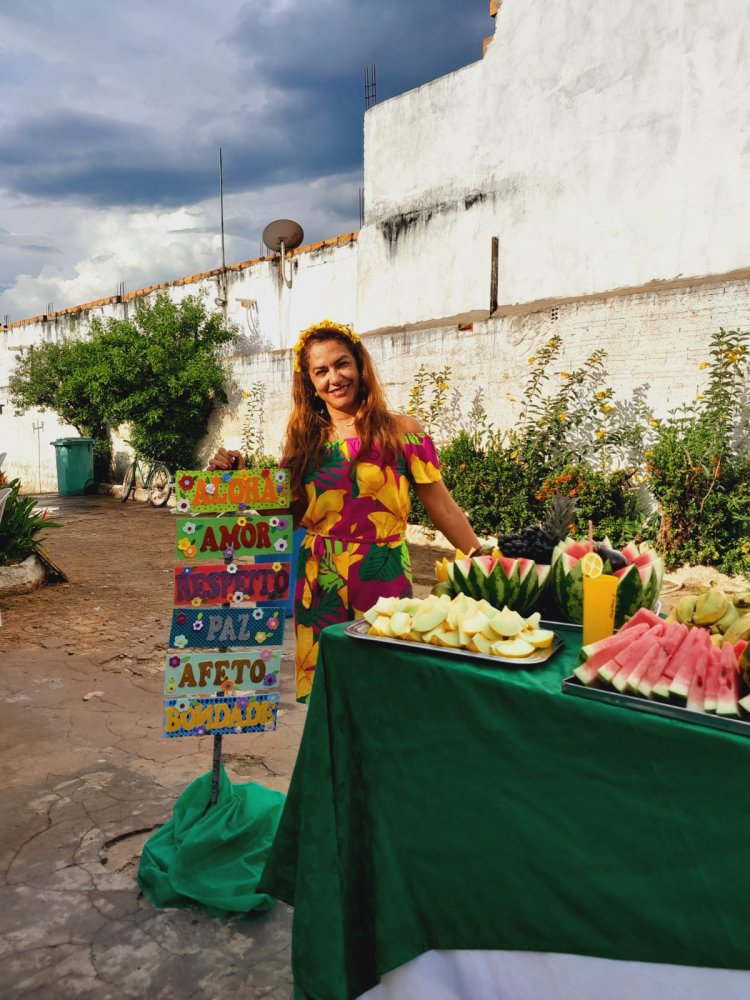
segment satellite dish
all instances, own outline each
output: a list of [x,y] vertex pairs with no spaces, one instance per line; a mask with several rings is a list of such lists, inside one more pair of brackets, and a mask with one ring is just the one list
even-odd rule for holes
[[267,248],[275,252],[281,252],[294,249],[300,245],[304,237],[303,228],[293,220],[279,219],[268,224],[263,230],[262,239]]
[[269,223],[263,231],[262,238],[266,246],[274,252],[280,252],[280,258],[279,263],[282,276],[288,288],[292,287],[292,274],[291,269],[288,278],[284,265],[285,252],[294,249],[300,245],[304,236],[303,228],[293,220],[281,219]]

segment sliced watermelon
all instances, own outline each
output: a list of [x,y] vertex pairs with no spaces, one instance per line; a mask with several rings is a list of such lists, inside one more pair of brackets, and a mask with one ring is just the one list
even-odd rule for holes
[[632,628],[641,623],[647,623],[649,627],[664,621],[654,612],[646,607],[641,607],[636,611],[634,615],[627,620],[620,630],[621,632]]
[[[668,664],[687,637],[689,630],[687,625],[680,623],[675,623],[668,626],[665,623],[662,647],[666,655],[664,661],[660,659],[655,661],[643,674],[638,684],[638,693],[650,698],[654,686],[667,668]],[[650,615],[654,614],[641,608],[635,615],[643,613]]]
[[648,626],[643,622],[631,628],[625,636],[622,631],[604,639],[581,648],[579,655],[583,661],[573,670],[575,676],[584,684],[592,684],[596,679],[599,668],[614,658],[617,652],[631,644],[636,638],[647,630]]
[[725,642],[720,651],[722,660],[717,698],[717,715],[724,716],[739,716],[739,674],[737,662],[732,645]]
[[671,683],[682,669],[685,662],[692,663],[692,658],[696,644],[699,638],[696,630],[688,629],[688,634],[667,663],[661,675],[653,684],[651,694],[655,698],[669,699]]
[[536,564],[531,559],[519,559],[488,555],[467,558],[447,564],[446,569],[449,580],[458,592],[465,593],[477,600],[484,599],[493,606],[500,609],[507,607],[524,615],[530,613],[536,605],[549,580],[550,566]]
[[690,655],[683,658],[677,671],[669,687],[669,696],[681,701],[686,701],[689,693],[692,676],[698,662],[704,660],[711,645],[709,634],[705,629],[695,628],[692,632],[694,639],[690,646]]
[[[662,634],[662,624],[653,627],[636,639],[627,647],[616,654],[614,663],[621,667],[611,680],[612,685],[619,691],[624,691],[628,679],[633,670],[637,669],[643,659],[655,644],[660,647],[659,640]],[[603,675],[602,668],[600,668],[599,675],[606,679]]]
[[716,712],[717,707],[719,683],[722,664],[722,658],[720,648],[712,645],[710,652],[710,661],[706,677],[705,698],[703,708],[704,712]]
[[703,712],[705,703],[705,692],[707,675],[712,659],[712,646],[707,647],[701,650],[695,661],[690,681],[687,697],[686,706],[689,710]]
[[661,673],[669,657],[662,644],[663,636],[661,636],[659,641],[655,642],[647,651],[638,665],[628,676],[626,684],[627,688],[634,693],[638,692],[639,684],[647,672],[652,671]]

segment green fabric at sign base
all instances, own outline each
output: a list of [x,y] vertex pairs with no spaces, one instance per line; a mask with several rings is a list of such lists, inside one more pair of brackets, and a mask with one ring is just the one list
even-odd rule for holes
[[269,909],[272,903],[271,897],[257,891],[257,885],[286,799],[283,794],[254,783],[232,785],[222,766],[217,803],[209,808],[212,773],[208,772],[192,782],[175,803],[172,818],[151,836],[144,847],[139,868],[138,881],[145,894],[156,907],[179,907],[200,904],[215,915]]

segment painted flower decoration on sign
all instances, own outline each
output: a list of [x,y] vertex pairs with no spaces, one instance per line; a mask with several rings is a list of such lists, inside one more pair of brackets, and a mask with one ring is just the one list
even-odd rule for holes
[[234,556],[235,550],[233,546],[228,546],[224,549],[223,554],[225,561],[231,561]]
[[176,700],[175,704],[175,708],[179,711],[183,712],[189,710],[191,706],[190,704],[190,700],[185,698]]
[[202,602],[202,598],[197,596],[192,599],[191,603],[193,607],[197,607],[201,606]]
[[191,489],[194,484],[194,480],[191,476],[185,475],[180,478],[179,482],[180,488],[186,491]]
[[197,555],[197,550],[195,545],[190,544],[184,551],[185,556],[188,558],[193,558]]
[[287,550],[288,546],[287,539],[281,538],[275,542],[274,547],[277,551],[282,552]]
[[255,620],[261,620],[263,617],[263,611],[260,607],[253,610],[252,615]]
[[191,535],[195,533],[196,529],[196,524],[193,522],[186,522],[183,526],[183,530],[186,535]]
[[177,502],[176,507],[177,512],[182,513],[187,513],[190,509],[190,505],[189,501],[185,499],[182,499]]
[[272,564],[272,569],[275,573],[280,571],[282,567],[281,563],[277,561]]
[[178,549],[184,552],[190,547],[191,543],[188,538],[180,538],[177,544]]
[[231,480],[232,476],[231,472],[226,472],[222,474],[221,478],[222,482],[228,482]]
[[231,599],[233,603],[238,604],[243,602],[244,598],[244,593],[240,591],[235,591],[232,595]]
[[264,632],[257,632],[255,638],[256,642],[261,643],[265,642],[267,638],[267,634]]
[[272,617],[267,620],[267,627],[271,630],[275,630],[279,627],[279,623],[278,618]]
[[286,519],[282,518],[280,518],[278,523],[278,527],[281,529],[285,529],[287,525],[287,523]]
[[233,690],[235,686],[234,681],[228,678],[222,682],[221,686],[224,692],[227,693]]
[[176,617],[176,622],[178,625],[182,625],[186,624],[188,620],[188,615],[184,612],[180,612]]
[[236,520],[238,525],[243,527],[247,525],[247,519],[244,517],[240,517]]
[[226,568],[228,573],[232,574],[236,574],[237,570],[238,569],[237,564],[232,562],[228,564]]
[[274,517],[269,518],[269,525],[272,527],[279,527],[279,518],[274,516]]
[[244,711],[248,705],[250,700],[248,696],[241,696],[236,699],[236,703],[239,708]]
[[184,648],[187,644],[188,641],[185,635],[181,634],[176,636],[174,640],[174,646],[179,649]]
[[179,666],[181,662],[181,658],[178,656],[171,656],[169,659],[169,664],[171,667],[175,667]]
[[260,658],[266,661],[271,660],[273,653],[268,649],[263,649],[260,654]]
[[208,495],[211,496],[215,493],[216,489],[215,485],[212,483],[207,483],[205,490]]
[[272,686],[276,684],[277,680],[276,675],[272,673],[267,673],[263,680],[263,684],[266,686]]
[[204,624],[202,620],[197,620],[193,623],[192,627],[194,631],[202,631]]

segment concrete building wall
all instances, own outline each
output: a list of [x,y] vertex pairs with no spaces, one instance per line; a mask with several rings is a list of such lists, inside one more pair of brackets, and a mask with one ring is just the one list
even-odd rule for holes
[[[230,370],[242,372],[246,358],[265,345],[265,354],[272,360],[275,352],[292,345],[299,330],[326,316],[354,324],[356,317],[356,232],[301,248],[289,256],[285,269],[292,282],[291,289],[282,281],[278,264],[270,258],[229,266],[224,274],[218,271],[193,276],[126,294],[122,300],[113,297],[54,313],[47,317],[32,317],[0,329],[0,452],[8,453],[3,469],[10,477],[19,476],[28,490],[54,491],[57,487],[55,451],[50,442],[59,437],[78,436],[74,428],[60,423],[54,412],[31,410],[22,415],[16,413],[8,397],[8,379],[20,353],[32,345],[84,336],[93,319],[126,318],[133,310],[138,299],[152,297],[164,289],[177,302],[190,295],[204,295],[211,309],[224,309],[241,334],[233,356],[226,359]],[[112,440],[118,468],[124,464],[131,451],[119,435]],[[236,388],[230,387],[231,398],[242,399]]]
[[481,61],[370,109],[365,116],[365,224],[360,234],[358,263],[359,325],[366,330],[489,311],[491,238],[499,237],[498,302],[503,307],[645,285],[653,281],[730,272],[750,265],[748,240],[750,173],[750,103],[747,99],[745,68],[750,54],[750,27],[742,0],[624,0],[615,4],[592,4],[587,0],[505,0],[497,13],[495,37]]

